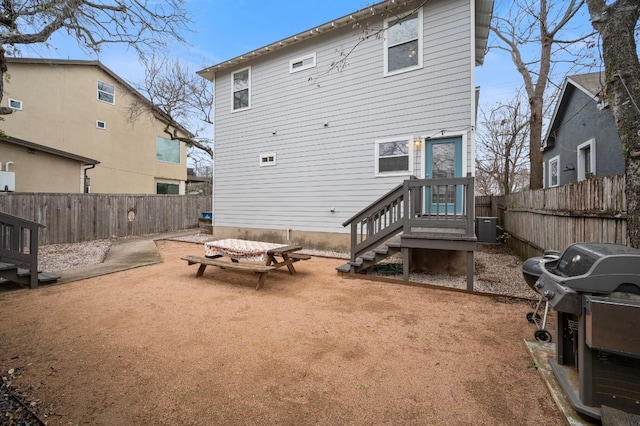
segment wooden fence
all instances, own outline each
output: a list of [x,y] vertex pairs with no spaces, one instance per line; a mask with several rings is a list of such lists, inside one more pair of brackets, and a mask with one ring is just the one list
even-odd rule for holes
[[554,188],[525,191],[502,197],[476,197],[476,216],[497,216],[501,225],[510,236],[508,243],[521,257],[525,258],[539,255],[545,249],[562,250],[572,243],[579,242],[605,242],[627,245],[627,232],[626,205],[624,193],[625,181],[623,175],[586,180]]
[[46,227],[40,230],[39,245],[80,242],[101,239],[114,238],[161,233],[198,227],[202,211],[211,211],[211,196],[201,196],[93,194],[13,193],[0,193],[0,211],[42,224]]

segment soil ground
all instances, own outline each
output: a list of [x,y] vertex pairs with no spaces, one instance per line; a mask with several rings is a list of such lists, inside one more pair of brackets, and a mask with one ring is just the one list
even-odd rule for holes
[[338,276],[334,268],[345,261],[318,257],[296,264],[297,276],[281,270],[269,273],[263,290],[255,291],[256,275],[208,267],[203,277],[195,278],[196,268],[179,259],[184,255],[201,255],[201,245],[172,241],[158,241],[162,263],[61,285],[0,293],[0,372],[37,415],[49,425],[128,425],[132,424],[179,425],[245,424],[262,425],[359,425],[363,424],[450,425],[558,425],[565,424],[525,347],[524,339],[531,339],[534,328],[524,317],[532,302],[419,286],[410,286]]

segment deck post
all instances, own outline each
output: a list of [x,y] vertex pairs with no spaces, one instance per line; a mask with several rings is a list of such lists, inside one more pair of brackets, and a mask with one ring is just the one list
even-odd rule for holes
[[473,291],[474,273],[474,252],[470,250],[468,251],[467,252],[467,290],[472,291]]
[[403,267],[403,278],[404,282],[409,280],[410,262],[409,255],[410,257],[410,249],[407,247],[402,247]]

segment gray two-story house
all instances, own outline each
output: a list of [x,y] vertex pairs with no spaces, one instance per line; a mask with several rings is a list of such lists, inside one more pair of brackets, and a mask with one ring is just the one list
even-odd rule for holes
[[625,167],[621,141],[604,92],[605,88],[604,73],[593,73],[570,76],[566,78],[543,144],[544,178],[544,187],[554,187],[583,180],[591,177],[624,174]]
[[[375,243],[403,231],[405,211],[417,217],[427,214],[463,214],[466,222],[473,213],[466,210],[469,191],[473,194],[477,89],[475,82],[475,67],[483,63],[494,0],[437,0],[429,1],[384,1],[199,71],[199,75],[212,81],[215,89],[214,236],[275,241],[294,241],[307,247],[348,251],[360,244],[363,235],[377,235]],[[409,197],[389,193],[408,182],[436,179],[469,179],[464,181],[447,181],[451,186],[438,188],[410,187],[415,195],[408,208]],[[449,230],[448,234],[464,233],[468,240],[476,241],[471,228],[462,230]],[[443,229],[433,222],[427,229]]]

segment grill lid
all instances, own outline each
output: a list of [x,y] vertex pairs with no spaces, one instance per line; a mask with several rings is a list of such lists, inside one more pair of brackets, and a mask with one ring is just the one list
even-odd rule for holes
[[640,250],[620,245],[601,243],[577,243],[568,247],[557,262],[547,262],[541,264],[544,281],[548,283],[556,283],[578,292],[609,294],[616,291],[622,286],[625,290],[640,293]]

